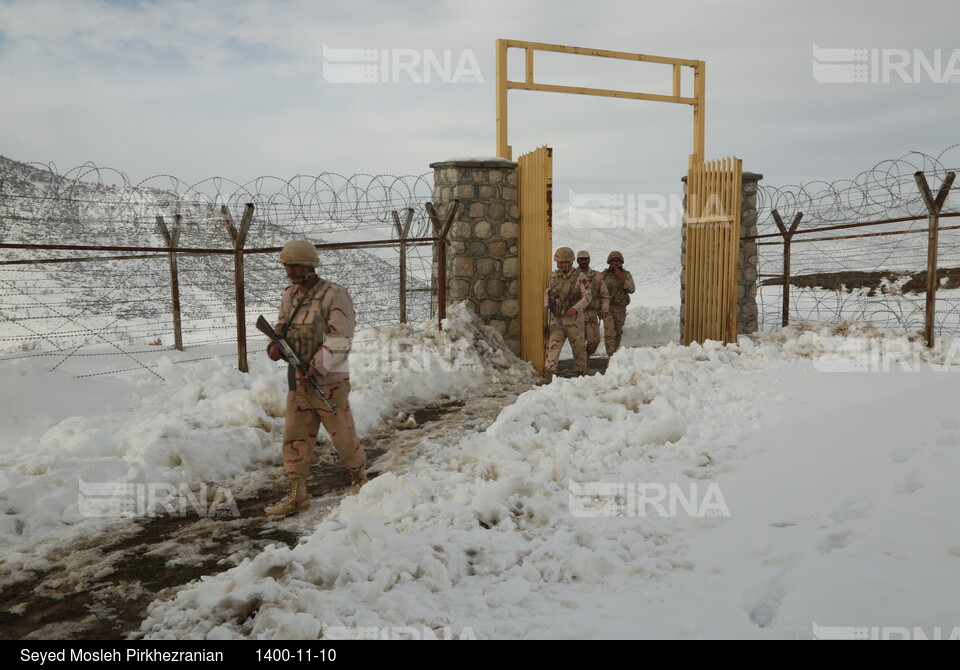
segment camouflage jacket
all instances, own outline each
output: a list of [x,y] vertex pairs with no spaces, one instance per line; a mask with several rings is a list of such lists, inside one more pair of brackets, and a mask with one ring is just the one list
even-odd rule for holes
[[630,294],[636,291],[634,281],[630,272],[626,270],[621,270],[622,276],[622,280],[617,278],[615,273],[612,269],[608,268],[603,273],[603,280],[609,292],[609,304],[613,307],[626,307],[630,302]]
[[591,289],[591,301],[585,311],[594,314],[601,312],[605,313],[609,311],[610,296],[606,282],[604,280],[603,273],[595,270],[591,269],[585,272],[580,271],[582,275],[588,279]]
[[571,268],[566,274],[556,269],[549,280],[545,296],[545,306],[550,308],[554,316],[558,318],[571,308],[581,312],[589,305],[591,298],[591,291],[589,282],[578,270]]
[[317,282],[304,295],[296,284],[290,285],[284,292],[275,329],[279,335],[284,336],[304,362],[309,361],[321,375],[317,382],[322,385],[336,383],[349,377],[348,357],[356,324],[356,317],[351,297],[345,288],[331,282],[318,278]]

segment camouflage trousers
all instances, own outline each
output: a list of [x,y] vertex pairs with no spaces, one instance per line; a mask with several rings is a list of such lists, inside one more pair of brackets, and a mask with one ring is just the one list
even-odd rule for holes
[[551,324],[546,351],[545,372],[551,373],[556,371],[560,353],[565,342],[569,339],[573,353],[575,370],[579,372],[587,373],[587,358],[584,335],[584,324],[582,315],[578,314],[572,317],[564,316],[551,318]]
[[354,422],[348,400],[350,385],[349,380],[321,386],[330,402],[337,410],[336,416],[325,405],[314,388],[307,388],[298,379],[296,391],[288,391],[282,454],[285,474],[306,477],[309,473],[310,458],[317,441],[318,430],[321,423],[329,435],[343,465],[348,468],[356,468],[365,463],[366,457],[357,437]]
[[600,332],[600,325],[599,312],[590,310],[584,312],[584,332],[586,355],[588,358],[594,354],[598,348],[601,339]]
[[611,307],[604,321],[604,339],[607,356],[611,357],[615,352],[619,348],[623,332],[626,313],[626,308]]

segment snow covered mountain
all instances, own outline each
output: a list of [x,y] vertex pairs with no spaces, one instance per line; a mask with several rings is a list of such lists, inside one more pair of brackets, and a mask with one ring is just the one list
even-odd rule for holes
[[[168,190],[161,189],[162,178],[131,186],[125,176],[84,165],[60,176],[52,166],[30,165],[0,157],[0,242],[11,244],[53,244],[136,247],[167,247],[156,226],[160,216],[171,231],[175,215],[182,216],[179,248],[232,249],[219,206],[228,205],[236,227],[246,201],[254,200],[255,208],[245,248],[279,247],[289,239],[307,237],[316,242],[349,241],[351,230],[337,238],[337,226],[297,219],[298,210],[282,202],[295,197],[288,194],[258,194],[237,188],[231,197],[217,198],[172,181]],[[42,250],[2,249],[0,261],[61,260],[42,264],[0,265],[0,351],[74,348],[109,342],[122,347],[138,344],[172,344],[171,293],[168,254],[141,252],[133,259],[116,259],[117,251]],[[178,254],[180,293],[185,343],[228,341],[235,337],[230,324],[236,315],[233,254]],[[320,254],[324,276],[347,287],[362,309],[363,326],[396,322],[399,269],[395,250],[321,249]],[[274,254],[246,254],[244,264],[244,297],[249,331],[259,312],[272,315],[286,280]],[[429,248],[411,249],[408,289],[428,289]],[[408,318],[416,322],[429,316],[429,293],[415,292],[408,294]],[[369,228],[360,237],[390,234]]]

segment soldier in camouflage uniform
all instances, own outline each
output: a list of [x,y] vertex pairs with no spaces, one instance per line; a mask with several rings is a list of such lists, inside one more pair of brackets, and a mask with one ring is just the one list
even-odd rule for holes
[[[366,481],[366,455],[358,440],[348,398],[350,388],[348,358],[355,327],[355,314],[352,300],[347,290],[316,275],[319,259],[316,249],[309,241],[300,240],[287,243],[279,256],[291,284],[284,292],[275,329],[278,335],[286,339],[302,361],[310,363],[308,374],[302,375],[291,365],[288,370],[288,391],[282,454],[289,487],[288,496],[265,510],[268,515],[285,516],[309,508],[306,479],[320,424],[326,429],[343,465],[349,469],[352,477],[351,493],[356,493]],[[309,382],[312,378],[323,390],[337,414],[330,410]],[[268,356],[275,361],[282,359],[279,350],[272,342],[268,348]]]
[[635,292],[635,285],[631,273],[623,269],[623,255],[618,251],[613,251],[608,256],[607,262],[609,266],[603,273],[603,279],[610,295],[609,311],[604,321],[604,340],[608,357],[612,356],[619,347],[623,331],[627,306],[630,301],[630,294]]
[[588,251],[582,250],[577,253],[576,258],[580,273],[589,281],[591,289],[591,302],[584,311],[585,342],[586,354],[588,358],[596,352],[600,342],[600,319],[606,319],[609,308],[609,294],[607,286],[603,279],[603,273],[590,269],[590,255]]
[[574,253],[570,247],[560,247],[555,254],[557,269],[550,278],[545,295],[545,314],[549,310],[549,330],[546,354],[545,370],[548,375],[555,373],[561,350],[565,341],[569,338],[574,358],[575,369],[578,374],[587,374],[587,357],[585,348],[583,311],[589,305],[591,298],[589,282],[573,267]]

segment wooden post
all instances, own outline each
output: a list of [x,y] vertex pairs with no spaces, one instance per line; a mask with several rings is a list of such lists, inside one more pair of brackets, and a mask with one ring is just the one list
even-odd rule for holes
[[802,212],[797,213],[789,229],[786,228],[777,210],[773,210],[772,214],[776,224],[784,240],[783,263],[782,326],[785,327],[789,324],[789,300],[791,272],[790,273],[791,255],[791,244],[792,238],[802,218]]
[[161,215],[156,217],[158,231],[170,249],[169,254],[173,316],[174,342],[175,349],[183,352],[180,297],[178,275],[178,267],[176,250],[179,242],[181,215],[177,214],[174,218],[173,231],[169,232]]
[[460,203],[459,199],[454,199],[445,223],[441,222],[432,203],[428,202],[425,206],[431,221],[438,246],[438,329],[442,331],[442,320],[446,318],[446,252],[447,236]]
[[933,197],[924,173],[918,170],[915,174],[915,180],[919,188],[929,215],[928,242],[927,277],[925,320],[925,328],[924,332],[927,346],[932,348],[934,341],[935,300],[937,285],[937,256],[939,221],[939,215],[956,175],[953,171],[948,173],[936,197]]
[[694,95],[695,101],[694,106],[694,142],[693,152],[696,157],[697,162],[703,162],[705,155],[705,101],[705,61],[697,61],[694,71]]
[[512,148],[508,143],[507,96],[508,91],[507,84],[507,41],[499,38],[496,42],[496,144],[496,156],[512,160]]
[[224,220],[226,228],[234,247],[235,273],[235,288],[237,319],[238,369],[242,372],[248,372],[245,312],[244,283],[243,249],[248,231],[253,215],[254,207],[253,203],[247,203],[241,221],[239,231],[234,228],[230,214],[226,205],[221,206],[221,214]]
[[406,323],[406,242],[414,213],[413,208],[407,208],[405,221],[402,225],[396,210],[391,212],[393,217],[400,242],[399,249],[399,313],[400,323]]

